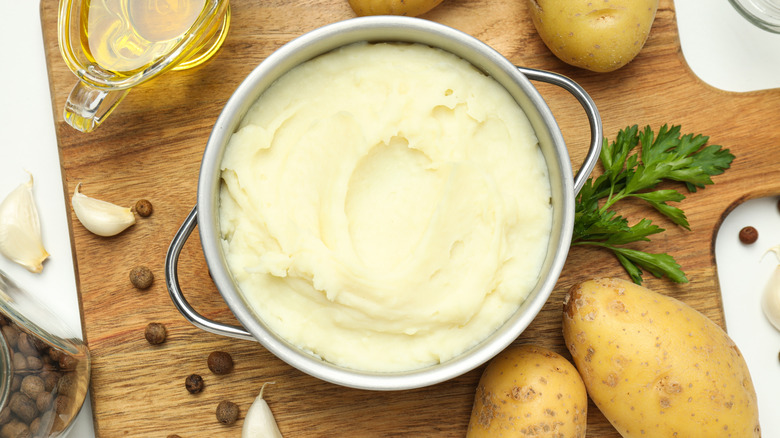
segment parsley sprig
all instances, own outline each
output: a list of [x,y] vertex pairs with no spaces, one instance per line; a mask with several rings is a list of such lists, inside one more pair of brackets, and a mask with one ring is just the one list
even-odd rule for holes
[[706,145],[709,138],[705,136],[688,134],[681,136],[679,126],[662,126],[656,136],[648,125],[641,132],[636,125],[621,130],[611,144],[604,138],[600,159],[604,172],[595,179],[589,178],[576,198],[575,217],[572,245],[588,245],[601,247],[611,251],[616,257],[635,283],[641,284],[643,269],[659,278],[665,276],[678,283],[688,282],[685,274],[672,256],[664,253],[654,254],[624,246],[634,242],[649,241],[649,236],[666,231],[648,219],[642,219],[633,225],[629,225],[628,220],[617,214],[613,208],[619,202],[627,198],[636,198],[644,201],[678,226],[691,229],[683,211],[668,202],[681,202],[686,196],[675,189],[655,189],[662,181],[676,181],[684,184],[690,193],[713,183],[710,177],[720,174],[729,167],[735,157],[728,150],[716,145]]

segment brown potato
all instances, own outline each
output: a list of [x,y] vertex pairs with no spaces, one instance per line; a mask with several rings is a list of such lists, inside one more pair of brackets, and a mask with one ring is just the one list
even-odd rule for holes
[[586,432],[587,408],[587,394],[583,383],[575,367],[561,355],[540,346],[523,345],[506,349],[494,358],[485,369],[478,385],[466,438],[546,436],[553,437],[584,437]]
[[528,0],[529,7],[534,25],[541,38],[554,55],[566,63],[582,68],[598,72],[607,72],[615,70],[625,65],[635,58],[646,42],[658,7],[658,0]]
[[349,0],[349,4],[356,14],[360,16],[379,15],[401,15],[414,17],[426,13],[441,3],[442,0]]
[[564,339],[588,391],[589,396],[623,437],[760,437],[756,393],[745,361],[736,345],[720,327],[702,314],[680,301],[624,280],[607,278],[588,281],[573,286],[564,300],[563,325]]

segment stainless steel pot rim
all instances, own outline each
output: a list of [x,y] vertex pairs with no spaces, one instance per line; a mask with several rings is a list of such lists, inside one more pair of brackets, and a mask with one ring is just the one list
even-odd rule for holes
[[[303,35],[278,49],[250,73],[228,101],[214,126],[203,157],[198,186],[197,203],[173,240],[166,262],[166,278],[172,299],[184,316],[204,330],[233,337],[256,340],[275,355],[292,366],[313,376],[332,383],[361,389],[382,390],[401,390],[433,385],[463,374],[481,365],[512,343],[537,315],[553,290],[562,269],[568,251],[573,221],[574,196],[595,164],[601,139],[601,122],[593,102],[579,86],[562,76],[529,69],[519,70],[500,54],[479,40],[453,28],[426,20],[407,17],[382,16],[356,18],[327,25]],[[243,299],[231,277],[221,252],[220,237],[217,221],[220,163],[227,141],[250,106],[275,79],[299,63],[338,47],[359,41],[381,41],[416,42],[436,46],[462,56],[500,81],[510,81],[517,86],[539,114],[540,123],[544,123],[550,140],[558,151],[555,174],[559,175],[561,215],[559,231],[555,237],[555,250],[537,287],[515,315],[490,337],[470,350],[449,361],[422,369],[396,373],[376,373],[352,370],[328,363],[302,351],[268,330]],[[181,247],[197,224],[201,241],[211,275],[220,293],[243,327],[230,326],[212,321],[199,315],[185,300],[178,285],[176,266]],[[547,105],[528,79],[527,75],[542,81],[554,83],[573,92],[586,109],[591,125],[591,148],[575,184],[562,135]]]

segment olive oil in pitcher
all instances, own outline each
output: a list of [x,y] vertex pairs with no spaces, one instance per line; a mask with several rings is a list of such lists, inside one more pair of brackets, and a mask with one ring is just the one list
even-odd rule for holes
[[220,48],[227,36],[230,22],[229,0],[60,0],[58,20],[58,42],[64,61],[79,80],[72,90],[64,106],[63,117],[68,124],[82,132],[91,132],[108,117],[131,88],[170,70],[182,70],[197,66],[209,60]]
[[82,12],[86,14],[86,19],[82,18],[81,41],[83,52],[102,68],[120,74],[134,72],[145,69],[172,50],[194,23],[204,8],[206,0],[83,0]]

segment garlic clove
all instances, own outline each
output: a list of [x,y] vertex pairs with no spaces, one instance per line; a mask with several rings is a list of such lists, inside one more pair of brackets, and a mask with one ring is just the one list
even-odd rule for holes
[[263,398],[263,390],[268,383],[272,384],[275,382],[265,382],[262,387],[259,394],[248,410],[245,417],[242,429],[242,438],[283,438],[271,411],[267,403]]
[[43,268],[42,263],[49,255],[42,243],[39,214],[32,194],[33,178],[31,174],[29,181],[21,184],[0,203],[0,253],[34,273],[40,273]]
[[770,323],[778,330],[780,330],[780,245],[770,248],[766,253],[774,252],[778,259],[778,265],[766,285],[763,293],[761,302],[763,311]]
[[71,201],[73,209],[77,217],[84,227],[91,232],[97,235],[107,237],[116,235],[123,231],[135,223],[135,216],[130,208],[126,208],[101,200],[89,197],[79,192],[80,182],[76,187]]

